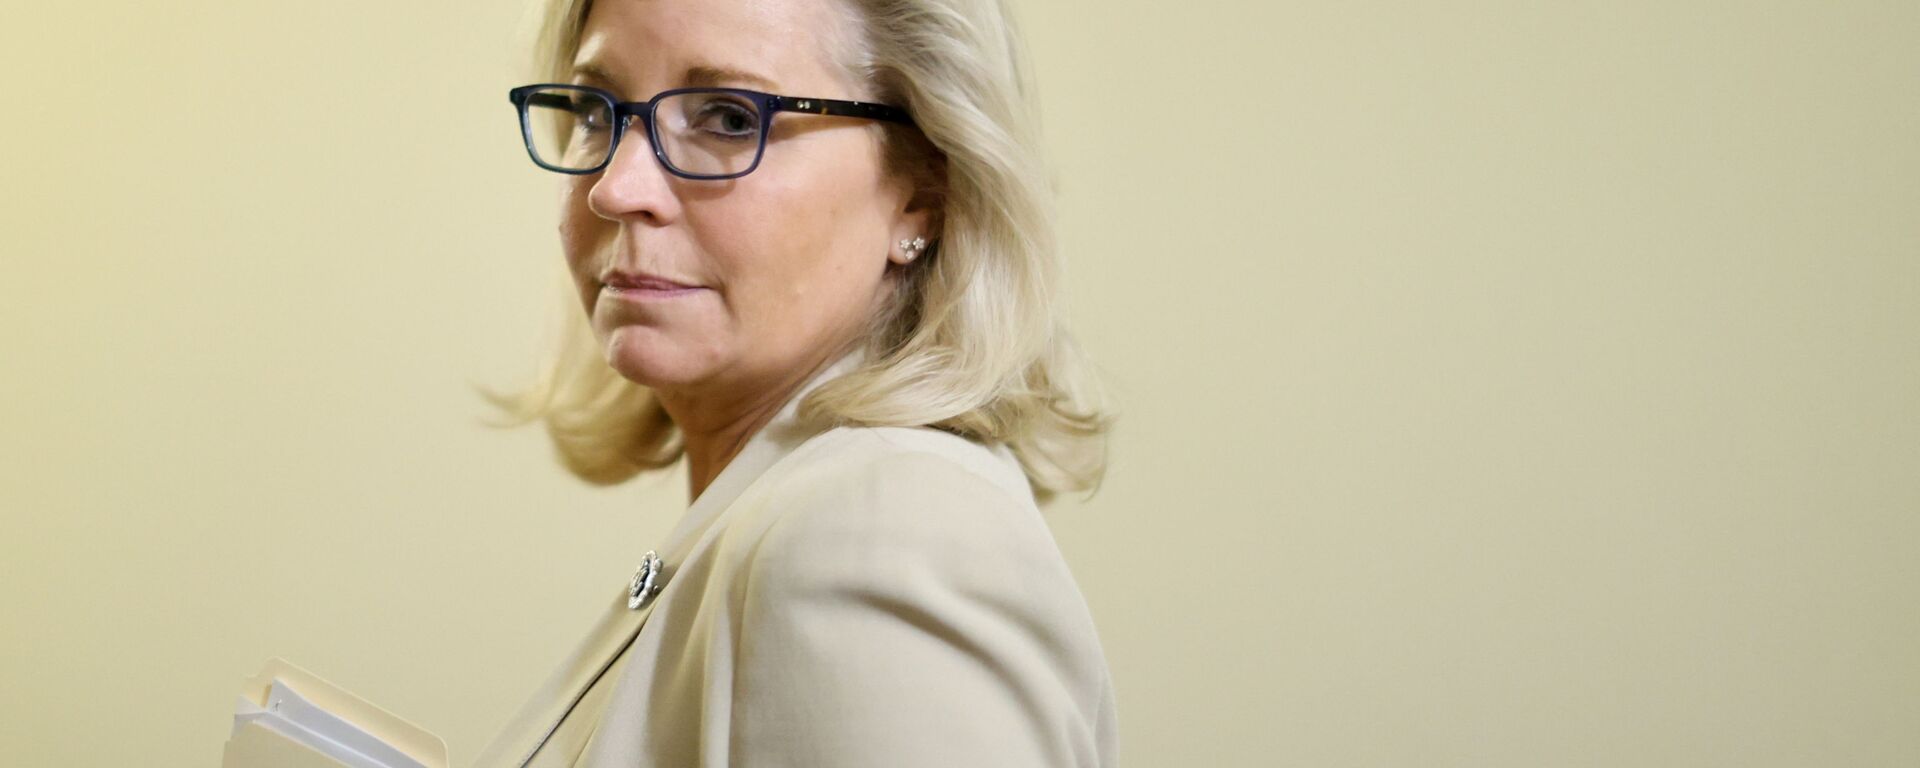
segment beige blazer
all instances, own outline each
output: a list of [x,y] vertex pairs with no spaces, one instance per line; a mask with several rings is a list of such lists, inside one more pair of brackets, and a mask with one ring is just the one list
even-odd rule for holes
[[608,584],[610,604],[583,640],[485,749],[475,768],[582,766],[587,768],[694,767],[1116,766],[1116,701],[1092,617],[1010,450],[929,428],[838,427],[810,435],[794,419],[799,396],[858,363],[855,351],[809,379],[696,499],[667,539],[656,545],[636,543],[634,558],[654,549],[664,561],[663,587],[630,610],[628,584]]

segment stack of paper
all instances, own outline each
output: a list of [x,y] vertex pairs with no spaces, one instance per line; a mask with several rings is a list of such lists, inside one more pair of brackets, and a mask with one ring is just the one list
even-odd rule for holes
[[440,738],[279,658],[274,658],[253,678],[247,681],[236,704],[232,731],[223,756],[222,768],[437,768],[448,768],[446,746]]

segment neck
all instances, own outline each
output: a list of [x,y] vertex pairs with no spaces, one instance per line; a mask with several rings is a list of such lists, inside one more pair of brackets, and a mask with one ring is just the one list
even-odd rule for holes
[[[676,403],[667,396],[661,396],[662,405],[682,430],[689,471],[689,500],[696,500],[759,430],[773,418],[785,400],[783,395],[766,393],[762,397],[739,402],[731,406],[708,405],[689,402]],[[790,386],[782,388],[782,393],[792,391]]]
[[762,428],[772,421],[800,386],[837,359],[839,355],[829,355],[768,379],[724,385],[703,385],[692,391],[671,392],[655,390],[660,403],[682,432],[689,470],[689,500],[696,500]]

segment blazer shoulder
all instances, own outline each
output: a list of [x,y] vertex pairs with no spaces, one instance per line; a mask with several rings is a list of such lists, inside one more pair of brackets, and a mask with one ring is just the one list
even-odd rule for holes
[[1006,444],[985,444],[960,435],[929,427],[838,427],[822,437],[822,444],[800,463],[810,466],[792,474],[795,482],[835,482],[856,481],[862,477],[882,482],[920,473],[940,474],[962,469],[1001,489],[1016,501],[1034,507],[1034,493],[1018,460]]
[[[753,532],[744,531],[738,599],[740,641],[751,659],[790,676],[818,674],[792,709],[761,699],[761,711],[784,721],[817,710],[836,713],[835,730],[870,715],[874,730],[893,729],[927,746],[954,736],[955,717],[979,722],[983,732],[908,759],[885,761],[911,751],[875,750],[875,758],[891,764],[947,764],[944,760],[977,753],[992,765],[1089,765],[1094,743],[1106,733],[1111,681],[1092,617],[1065,559],[1023,483],[1010,490],[992,473],[1018,470],[985,446],[954,446],[957,436],[884,431],[839,435],[775,484]],[[849,752],[821,763],[866,765]]]
[[733,702],[733,748],[742,760],[854,766],[907,765],[1098,765],[1111,682],[1089,611],[1039,511],[1020,484],[1010,489],[993,474],[1019,471],[987,446],[954,444],[962,437],[905,430],[861,430],[832,436],[780,477],[756,503],[754,528],[740,530],[740,571],[734,584],[736,674],[755,683]]
[[944,538],[950,550],[971,540],[1023,551],[1035,556],[1061,557],[1011,452],[929,428],[840,427],[817,434],[727,510],[718,550],[726,569],[745,571],[753,561],[767,560],[769,548],[854,557],[911,556],[911,549],[939,546]]
[[994,548],[1032,563],[1064,566],[1064,560],[1017,461],[1005,445],[986,445],[961,436],[926,427],[837,427],[816,437],[816,443],[787,467],[730,526],[736,554],[745,560],[763,560],[768,548],[867,558],[923,556],[919,550],[938,548],[944,553]]

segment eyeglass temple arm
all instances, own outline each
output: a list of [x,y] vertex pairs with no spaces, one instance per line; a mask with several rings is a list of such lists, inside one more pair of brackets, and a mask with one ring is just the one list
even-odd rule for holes
[[891,106],[865,102],[829,99],[775,96],[772,101],[776,110],[863,118],[913,124],[911,117],[903,110]]

